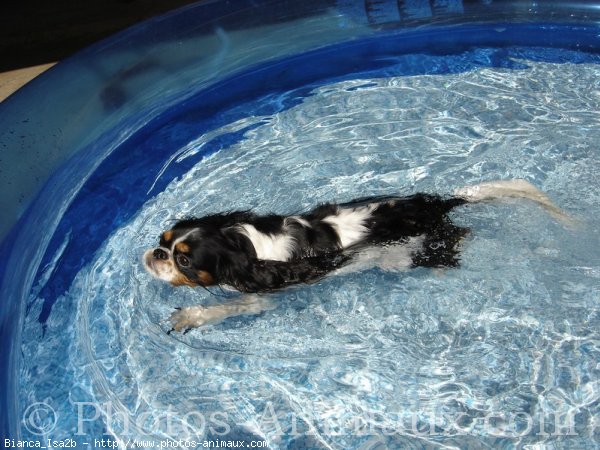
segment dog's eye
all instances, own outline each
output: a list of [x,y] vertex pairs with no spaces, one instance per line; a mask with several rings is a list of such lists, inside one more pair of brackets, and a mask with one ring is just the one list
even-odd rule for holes
[[190,260],[189,258],[185,256],[180,254],[181,255],[177,255],[176,259],[179,266],[186,268],[190,266]]

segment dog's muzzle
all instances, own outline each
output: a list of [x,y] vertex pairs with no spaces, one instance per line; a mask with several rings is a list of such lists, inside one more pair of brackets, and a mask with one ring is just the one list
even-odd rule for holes
[[162,248],[157,248],[152,252],[152,256],[154,259],[161,260],[165,260],[169,259],[169,255],[168,251]]

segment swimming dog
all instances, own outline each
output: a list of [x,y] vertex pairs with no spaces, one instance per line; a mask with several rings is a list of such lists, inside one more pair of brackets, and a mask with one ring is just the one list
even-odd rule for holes
[[488,182],[459,189],[450,197],[421,193],[405,197],[370,197],[339,204],[322,204],[307,213],[287,216],[271,214],[259,215],[249,211],[230,212],[183,220],[160,236],[159,246],[144,253],[143,264],[152,276],[176,286],[227,286],[243,293],[252,294],[222,305],[205,307],[200,305],[179,309],[171,316],[172,331],[188,331],[193,328],[239,314],[256,314],[273,306],[267,297],[259,295],[297,284],[314,282],[331,272],[356,269],[368,265],[390,270],[403,270],[413,267],[454,267],[458,265],[461,240],[470,230],[452,223],[447,214],[454,208],[469,203],[511,198],[522,198],[534,201],[560,219],[568,220],[567,216],[542,192],[525,180]]

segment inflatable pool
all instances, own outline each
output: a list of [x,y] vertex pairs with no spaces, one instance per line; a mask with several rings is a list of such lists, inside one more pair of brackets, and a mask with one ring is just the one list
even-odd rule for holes
[[[2,207],[0,281],[1,353],[0,419],[5,446],[44,445],[174,447],[233,444],[266,448],[540,448],[590,448],[600,444],[596,420],[600,411],[598,266],[600,195],[597,188],[600,94],[600,10],[593,4],[556,2],[331,0],[298,2],[278,1],[202,2],[141,24],[64,61],[0,105]],[[234,209],[293,214],[325,201],[422,191],[449,194],[458,187],[487,180],[524,178],[541,188],[578,223],[567,228],[529,203],[474,205],[453,212],[453,220],[473,230],[465,243],[460,267],[442,272],[422,269],[401,273],[372,269],[273,294],[277,307],[260,315],[238,317],[185,334],[168,333],[167,319],[175,307],[224,302],[232,293],[169,287],[155,281],[143,269],[139,258],[176,219]]]

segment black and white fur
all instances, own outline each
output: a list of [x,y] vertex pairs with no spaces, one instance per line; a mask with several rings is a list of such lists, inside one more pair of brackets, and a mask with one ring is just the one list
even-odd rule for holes
[[[241,292],[256,294],[280,289],[293,284],[314,282],[332,271],[356,269],[365,264],[389,270],[403,270],[413,267],[453,267],[458,265],[459,246],[468,229],[454,225],[447,216],[452,209],[466,203],[513,197],[534,200],[559,218],[566,219],[566,215],[543,193],[524,180],[490,182],[457,190],[451,198],[421,193],[406,197],[379,197],[362,199],[342,204],[323,204],[304,214],[287,216],[277,215],[259,215],[246,211],[224,213],[180,221],[171,229],[162,234],[159,247],[147,251],[143,259],[145,267],[152,276],[175,285],[202,286],[222,285],[231,287]],[[195,306],[178,310],[172,315],[173,331],[187,330],[234,315],[257,313],[272,306],[266,297],[252,295],[227,304],[209,307]]]

